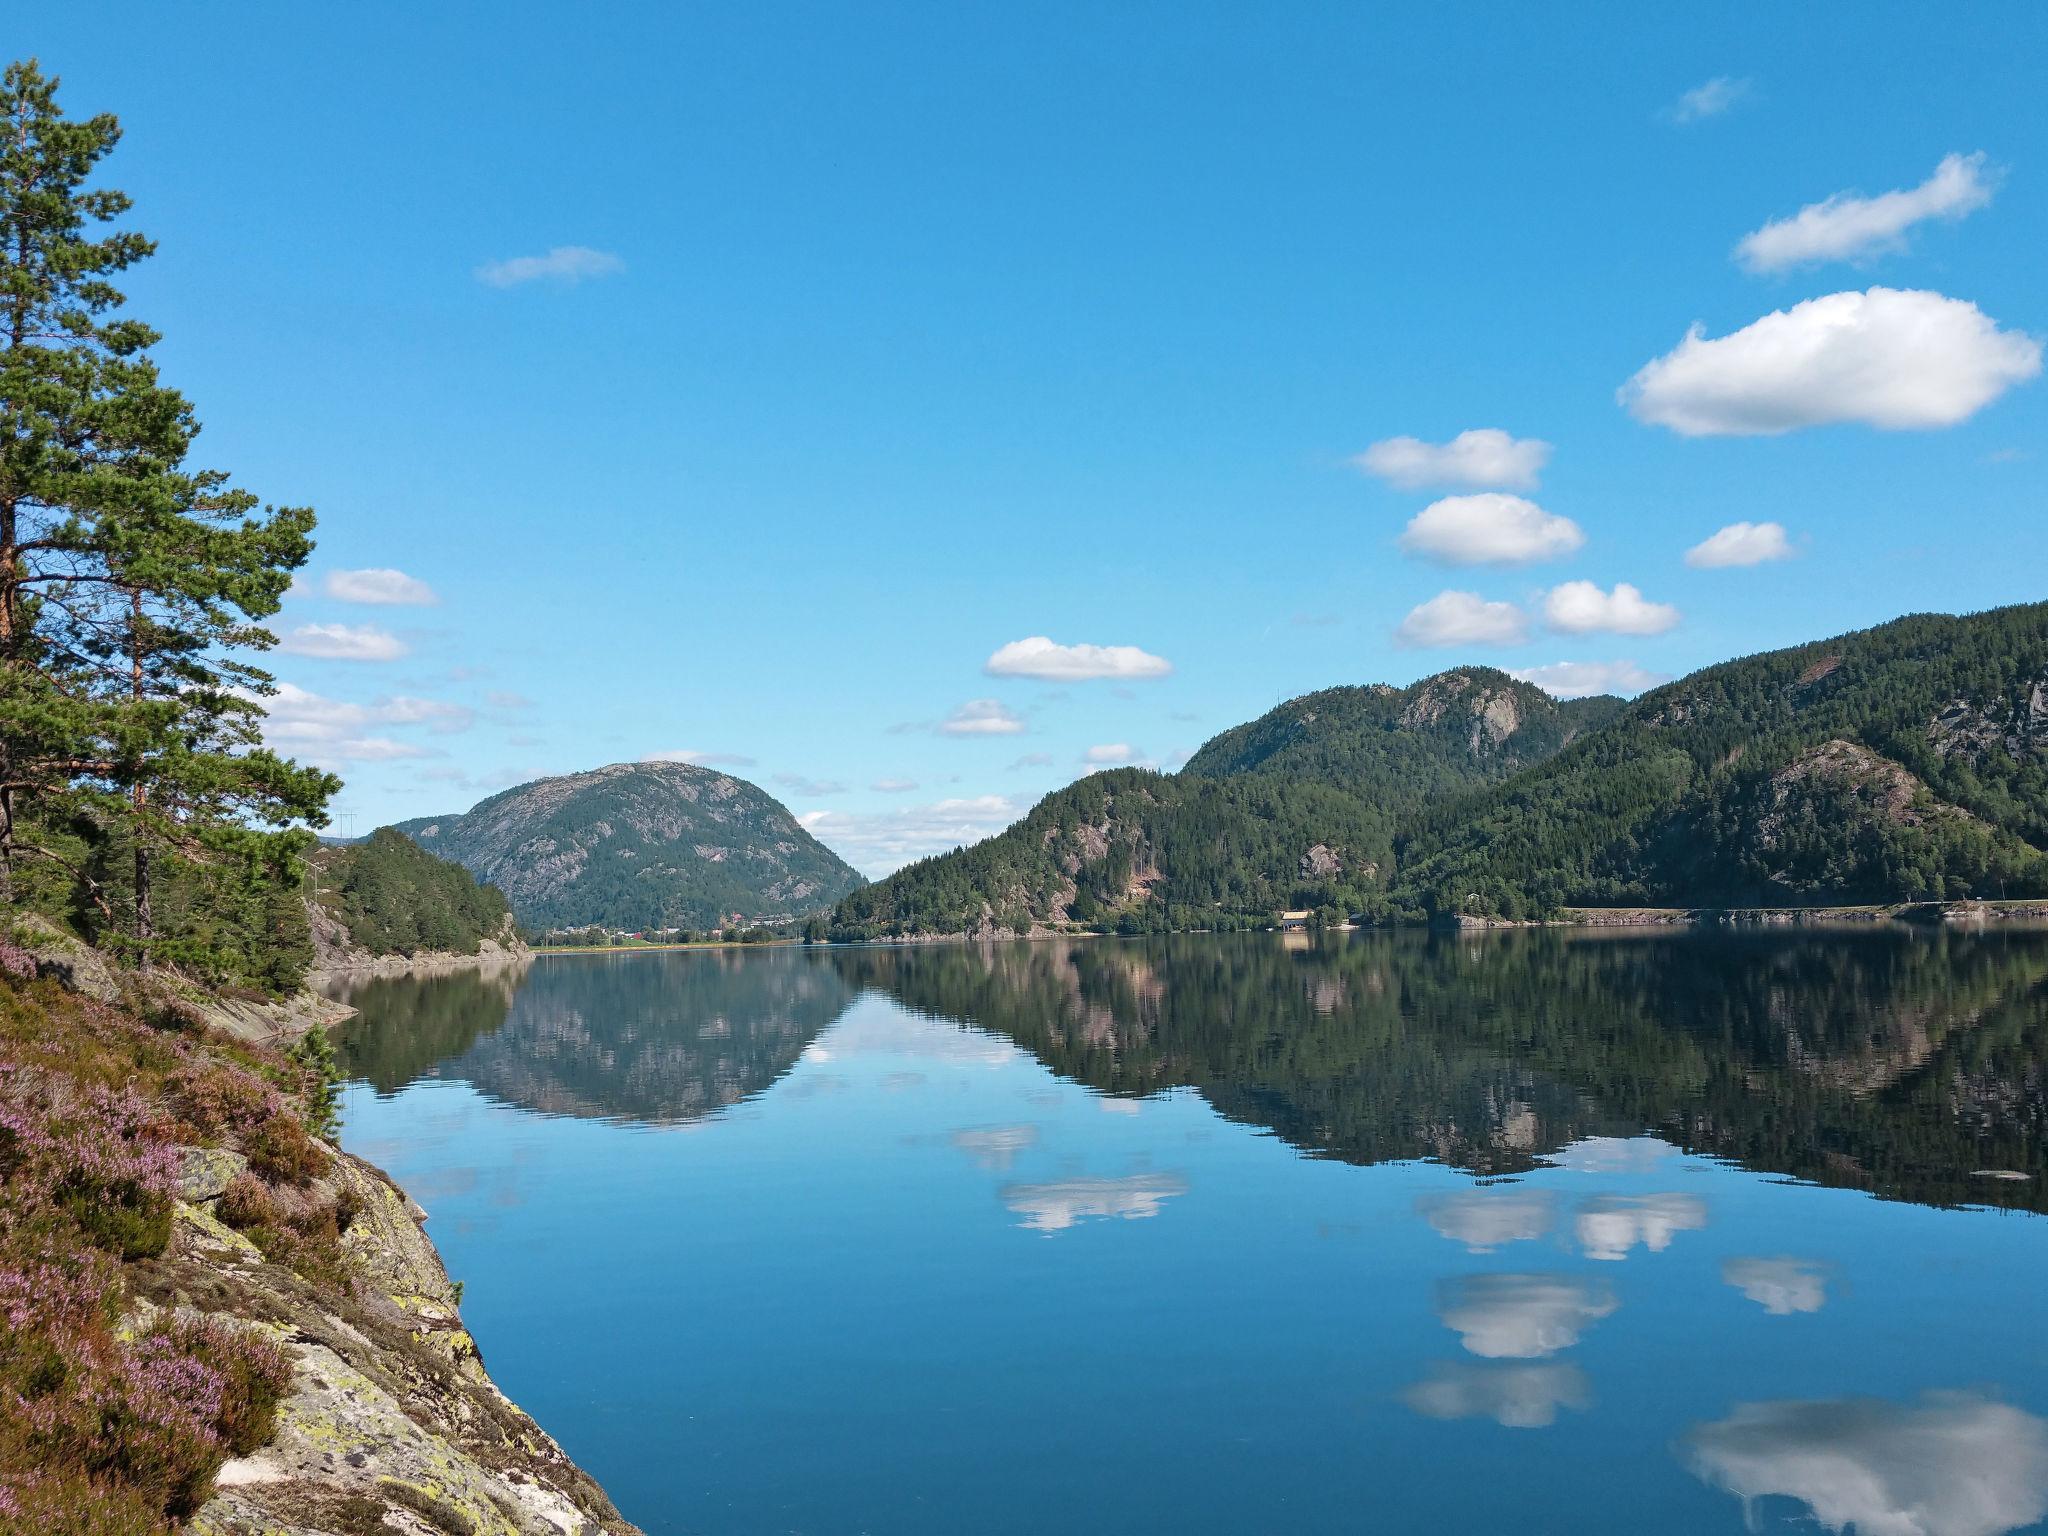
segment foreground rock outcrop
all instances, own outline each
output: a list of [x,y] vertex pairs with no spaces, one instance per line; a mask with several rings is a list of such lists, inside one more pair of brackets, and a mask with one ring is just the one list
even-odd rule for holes
[[371,1165],[337,1154],[328,1176],[353,1214],[341,1241],[342,1260],[355,1286],[347,1299],[315,1287],[214,1216],[210,1202],[179,1203],[172,1247],[151,1265],[147,1281],[153,1304],[228,1313],[252,1321],[277,1338],[291,1360],[291,1382],[269,1444],[218,1469],[214,1495],[194,1516],[190,1529],[199,1536],[344,1536],[386,1530],[422,1536],[629,1536],[633,1532],[593,1480],[493,1384],[460,1317],[456,1292],[422,1226],[425,1214]]

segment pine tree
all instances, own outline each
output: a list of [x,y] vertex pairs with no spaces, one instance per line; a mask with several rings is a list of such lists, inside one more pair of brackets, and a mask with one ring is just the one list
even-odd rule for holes
[[125,314],[112,278],[150,254],[154,245],[136,232],[105,228],[131,206],[124,193],[86,185],[121,135],[114,117],[66,120],[56,103],[56,82],[29,60],[0,74],[0,895],[9,894],[20,857],[64,862],[103,917],[113,920],[115,893],[95,870],[24,834],[26,828],[65,823],[101,843],[120,837],[132,844],[129,913],[143,959],[153,948],[152,872],[159,857],[235,880],[254,862],[288,868],[307,840],[294,822],[318,823],[338,781],[260,749],[261,701],[274,685],[247,657],[274,642],[263,627],[312,549],[310,509],[262,507],[223,473],[186,464],[199,426],[189,401],[162,383],[148,351],[159,335]]

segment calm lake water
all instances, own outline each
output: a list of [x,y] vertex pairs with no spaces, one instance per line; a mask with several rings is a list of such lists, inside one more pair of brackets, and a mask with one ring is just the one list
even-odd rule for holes
[[520,978],[375,981],[345,1033],[347,1146],[389,1169],[426,1209],[493,1375],[652,1533],[1728,1532],[1852,1527],[1864,1536],[1983,1536],[2035,1528],[2048,1512],[2048,1039],[2048,933],[1262,935],[812,952],[797,949],[543,958]]

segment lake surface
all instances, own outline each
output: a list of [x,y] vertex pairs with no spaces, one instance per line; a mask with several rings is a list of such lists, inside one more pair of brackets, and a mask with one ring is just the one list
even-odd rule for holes
[[1864,1536],[1984,1536],[2036,1528],[2048,1512],[2048,1031],[2048,933],[1871,932],[1242,936],[891,949],[726,951],[542,958],[520,977],[377,980],[353,995],[363,1015],[344,1030],[347,1146],[386,1167],[424,1206],[493,1375],[652,1533],[1728,1532],[1852,1527]]

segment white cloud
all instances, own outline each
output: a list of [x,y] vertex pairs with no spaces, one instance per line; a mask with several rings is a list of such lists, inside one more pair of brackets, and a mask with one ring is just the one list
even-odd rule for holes
[[1021,734],[1025,728],[1023,720],[997,699],[981,698],[966,701],[936,727],[940,734],[958,736]]
[[317,658],[368,661],[387,661],[401,658],[409,652],[405,643],[390,632],[373,625],[309,624],[296,627],[280,643],[279,649],[288,654]]
[[1817,1312],[1825,1305],[1827,1278],[1824,1269],[1813,1261],[1794,1258],[1737,1257],[1725,1260],[1721,1266],[1722,1280],[1775,1316]]
[[438,596],[428,584],[393,568],[368,568],[357,570],[334,570],[325,575],[323,586],[326,595],[337,600],[366,605],[391,606],[424,606],[438,603]]
[[868,876],[877,879],[917,859],[981,841],[1005,829],[1028,809],[1026,802],[999,794],[953,798],[876,813],[824,810],[808,811],[797,818],[807,829]]
[[870,787],[872,791],[884,793],[902,793],[916,790],[919,786],[916,780],[899,777],[885,777],[873,781]]
[[1675,1192],[1636,1196],[1606,1195],[1587,1200],[1576,1213],[1574,1233],[1588,1258],[1605,1261],[1622,1261],[1639,1244],[1651,1252],[1664,1252],[1678,1232],[1704,1229],[1707,1223],[1706,1205],[1697,1197]]
[[1583,1330],[1617,1310],[1618,1303],[1605,1286],[1557,1275],[1521,1274],[1479,1274],[1445,1282],[1439,1287],[1438,1314],[1445,1325],[1459,1334],[1466,1350],[1482,1358],[1534,1359],[1548,1356],[1577,1343]]
[[1686,565],[1698,569],[1744,567],[1792,558],[1795,553],[1784,526],[1775,522],[1754,523],[1741,521],[1726,526],[1686,552]]
[[1769,223],[1745,237],[1736,247],[1736,260],[1751,272],[1774,272],[1798,265],[1836,260],[1852,260],[1904,248],[1906,232],[1914,225],[1932,219],[1958,220],[1991,202],[1996,176],[1986,174],[1984,154],[1949,154],[1923,184],[1869,198],[1843,192],[1802,208],[1795,216]]
[[1565,661],[1512,670],[1510,675],[1532,684],[1559,699],[1572,699],[1610,693],[1630,696],[1669,681],[1669,675],[1648,671],[1630,659],[1604,662]]
[[1592,1404],[1590,1386],[1579,1368],[1563,1363],[1497,1366],[1441,1365],[1434,1368],[1430,1377],[1407,1388],[1401,1398],[1414,1411],[1434,1419],[1489,1418],[1508,1428],[1542,1428],[1555,1423],[1560,1407],[1583,1411]]
[[1675,349],[1645,365],[1617,394],[1634,416],[1685,435],[1774,435],[1809,426],[1853,421],[1886,430],[1923,430],[1953,426],[2041,370],[2042,343],[2021,332],[2003,330],[1973,304],[1929,291],[1876,288],[1827,294],[1769,314],[1726,336],[1710,340],[1696,323]]
[[1746,79],[1719,75],[1683,93],[1673,105],[1669,114],[1673,121],[1686,124],[1718,116],[1726,112],[1748,94],[1751,83]]
[[1026,768],[1043,767],[1051,767],[1055,761],[1053,754],[1045,752],[1033,752],[1021,755],[1009,765],[1012,771]]
[[1549,1230],[1554,1218],[1554,1200],[1547,1193],[1535,1190],[1491,1192],[1475,1191],[1422,1197],[1417,1203],[1417,1210],[1439,1234],[1462,1244],[1472,1253],[1488,1253],[1508,1243],[1538,1239]]
[[1582,547],[1585,535],[1572,520],[1549,512],[1520,496],[1489,492],[1441,498],[1411,519],[1399,542],[1404,552],[1453,565],[1499,564],[1520,565],[1556,558]]
[[757,760],[747,755],[692,749],[666,749],[644,754],[639,761],[645,763],[657,763],[666,762],[700,766],[753,767]]
[[1680,612],[1672,605],[1647,601],[1634,585],[1619,582],[1610,594],[1586,579],[1561,584],[1546,595],[1543,614],[1549,627],[1559,632],[1577,634],[1602,632],[1643,636],[1661,634],[1680,623]]
[[1054,1182],[1008,1185],[1000,1192],[1005,1205],[1021,1218],[1019,1226],[1049,1234],[1063,1231],[1089,1218],[1142,1219],[1157,1216],[1166,1200],[1187,1193],[1188,1183],[1176,1174],[1148,1173],[1116,1178],[1078,1177]]
[[1030,1124],[970,1128],[955,1131],[950,1138],[952,1145],[966,1154],[981,1168],[996,1172],[1007,1172],[1019,1154],[1035,1147],[1040,1139],[1037,1126]]
[[1441,647],[1465,644],[1514,645],[1527,640],[1527,616],[1513,603],[1486,601],[1473,592],[1450,590],[1412,609],[1395,631],[1395,642],[1404,647]]
[[1971,1392],[1926,1393],[1911,1407],[1869,1397],[1741,1404],[1727,1418],[1694,1428],[1683,1444],[1693,1474],[1750,1504],[1770,1496],[1804,1502],[1819,1525],[1838,1533],[1853,1527],[1858,1536],[2002,1536],[2048,1516],[2048,1420]]
[[1079,681],[1108,678],[1138,679],[1165,676],[1173,670],[1166,659],[1129,645],[1060,644],[1044,636],[1034,636],[1004,644],[989,657],[983,670],[990,676],[1030,678],[1053,681]]
[[1109,743],[1089,746],[1083,753],[1083,762],[1100,766],[1128,765],[1142,754],[1127,743]]
[[428,756],[425,748],[375,733],[384,726],[422,724],[441,735],[466,729],[473,721],[473,713],[463,706],[401,696],[364,704],[333,699],[289,683],[279,683],[274,695],[254,699],[264,710],[263,739],[272,749],[330,769],[352,762],[390,761]]
[[1515,438],[1498,428],[1464,430],[1448,443],[1434,444],[1407,435],[1376,442],[1352,461],[1357,467],[1399,488],[1412,490],[1434,487],[1533,489],[1553,450],[1548,441]]
[[542,255],[517,257],[487,263],[476,270],[476,277],[488,286],[506,288],[543,280],[572,285],[586,280],[615,274],[624,270],[624,262],[615,255],[586,246],[556,246]]

